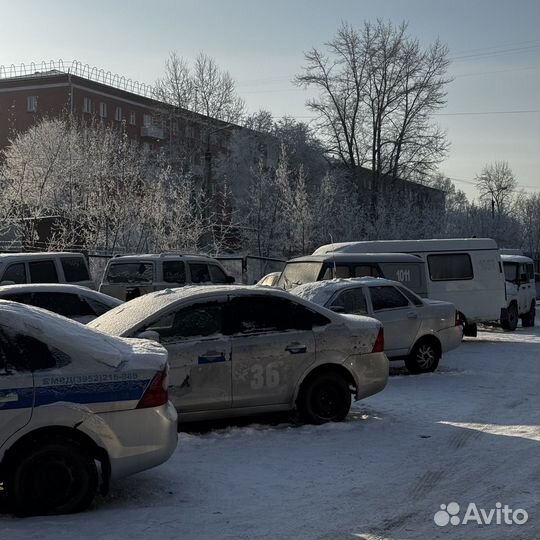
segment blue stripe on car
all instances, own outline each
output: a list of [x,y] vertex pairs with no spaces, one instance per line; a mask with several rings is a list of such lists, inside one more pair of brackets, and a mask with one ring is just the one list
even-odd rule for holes
[[[107,383],[97,383],[72,385],[60,385],[45,387],[35,387],[35,407],[51,404],[59,401],[82,404],[130,401],[139,401],[150,381],[145,379],[135,381],[118,381]],[[11,409],[31,408],[33,399],[33,388],[18,388],[14,389],[3,389],[1,394],[15,393],[18,397],[17,401],[0,403],[0,411]]]

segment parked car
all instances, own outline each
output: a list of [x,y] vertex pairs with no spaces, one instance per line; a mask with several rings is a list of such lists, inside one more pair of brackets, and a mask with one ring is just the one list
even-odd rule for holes
[[224,268],[216,259],[203,255],[183,255],[164,253],[161,254],[138,255],[115,257],[108,262],[99,290],[103,293],[126,301],[154,291],[172,287],[180,287],[192,284],[225,284],[234,282],[234,278],[228,275]]
[[540,273],[536,273],[534,274],[535,278],[536,297],[536,300],[540,300]]
[[78,285],[56,284],[25,284],[21,285],[8,285],[0,287],[0,299],[9,300],[42,308],[85,324],[122,303],[120,300],[96,291]]
[[158,291],[133,300],[108,312],[90,323],[91,327],[115,336],[154,338],[164,345],[169,353],[171,399],[179,413],[180,421],[216,418],[296,409],[306,421],[314,423],[343,420],[349,411],[352,391],[356,399],[361,399],[381,391],[385,386],[388,374],[388,362],[383,350],[384,339],[382,325],[373,319],[362,317],[351,318],[312,304],[278,289],[255,286],[207,286]]
[[260,279],[257,283],[257,285],[264,286],[268,286],[272,287],[276,286],[280,277],[281,273],[282,272],[272,272],[268,274],[267,274]]
[[452,302],[459,310],[464,326],[465,335],[476,336],[478,322],[504,321],[507,317],[505,294],[504,274],[497,244],[492,238],[464,238],[460,239],[391,240],[347,242],[323,245],[315,251],[314,256],[333,253],[406,253],[416,255],[424,261],[426,272],[427,291],[426,298]]
[[514,331],[518,323],[518,318],[521,318],[523,328],[534,326],[535,322],[537,292],[535,283],[534,264],[533,260],[522,255],[501,254],[501,259],[503,264],[505,276],[507,307],[508,317],[500,322],[504,329]]
[[401,282],[421,296],[427,296],[427,287],[425,271],[425,261],[418,256],[402,253],[327,253],[329,254],[311,255],[288,260],[276,286],[289,290],[305,283],[333,279],[361,277],[369,276],[374,277],[382,277]]
[[86,259],[82,253],[58,252],[47,252],[29,253],[6,253],[0,254],[0,285],[6,285],[30,283],[67,283],[79,285],[95,289],[95,284],[90,275]]
[[442,354],[459,346],[462,339],[462,325],[457,311],[454,305],[448,302],[423,299],[398,282],[379,278],[366,278],[332,280],[303,285],[291,290],[292,294],[326,307],[337,312],[358,315],[366,315],[377,319],[383,324],[385,331],[385,352],[390,360],[404,359],[410,373],[421,373],[434,371],[437,367]]
[[11,507],[19,515],[69,513],[84,509],[90,504],[99,486],[105,491],[111,481],[155,466],[167,460],[175,449],[177,438],[177,413],[167,399],[167,352],[161,345],[150,341],[121,339],[106,335],[65,318],[38,308],[0,299],[0,478]]

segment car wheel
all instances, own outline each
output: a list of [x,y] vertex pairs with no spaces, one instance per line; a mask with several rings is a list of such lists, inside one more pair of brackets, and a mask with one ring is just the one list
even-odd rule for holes
[[522,326],[525,327],[531,327],[535,325],[535,321],[536,309],[535,303],[533,302],[529,311],[527,314],[522,316]]
[[67,439],[54,441],[41,439],[36,445],[24,451],[16,459],[8,483],[8,497],[15,513],[20,516],[65,514],[80,511],[88,507],[94,498],[98,485],[98,474],[94,459],[83,447]]
[[438,366],[441,355],[439,345],[432,339],[424,339],[417,342],[409,355],[405,360],[406,367],[410,373],[415,374],[433,372]]
[[509,331],[513,331],[517,328],[518,320],[518,313],[517,306],[514,302],[508,307],[507,317],[501,320],[501,324],[502,328]]
[[322,424],[328,422],[338,422],[344,420],[350,410],[351,400],[351,392],[348,382],[344,377],[337,373],[325,372],[315,375],[304,382],[297,403],[297,408],[300,415],[303,420],[309,423],[316,424]]

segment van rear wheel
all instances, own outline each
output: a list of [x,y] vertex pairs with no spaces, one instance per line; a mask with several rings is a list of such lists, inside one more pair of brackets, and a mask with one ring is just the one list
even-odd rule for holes
[[513,302],[508,309],[506,318],[501,320],[501,325],[504,330],[513,331],[517,328],[518,320],[518,314],[517,305]]
[[522,321],[522,326],[525,327],[531,327],[535,325],[535,322],[536,308],[534,300],[530,308],[529,312],[521,317]]

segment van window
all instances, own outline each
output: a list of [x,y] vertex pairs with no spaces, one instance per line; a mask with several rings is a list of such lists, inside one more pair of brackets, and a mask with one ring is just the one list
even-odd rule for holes
[[378,269],[375,265],[358,265],[354,267],[352,278],[353,277],[364,277],[368,276],[373,277],[382,277]]
[[535,279],[534,272],[534,268],[533,264],[527,264],[527,268],[528,278],[531,282],[532,281]]
[[183,261],[167,261],[163,263],[163,277],[164,281],[170,283],[185,284],[186,279],[185,272],[185,265]]
[[50,260],[45,260],[43,261],[39,261],[29,262],[30,279],[32,283],[58,283],[58,277],[54,261]]
[[61,262],[65,278],[68,283],[85,281],[89,281],[90,278],[87,267],[83,258],[81,257],[62,257]]
[[17,284],[27,283],[26,271],[24,263],[17,263],[9,266],[4,273],[2,277],[2,281],[11,281]]
[[351,270],[349,266],[341,264],[339,265],[335,265],[335,267],[333,263],[326,263],[326,269],[324,274],[321,280],[338,279],[347,278],[351,277]]
[[503,264],[505,276],[505,280],[509,282],[513,283],[517,282],[517,278],[518,278],[517,274],[518,270],[518,264],[516,263],[508,262],[504,262]]
[[428,264],[431,280],[436,281],[467,280],[473,279],[473,271],[470,256],[466,253],[453,253],[451,254],[432,254],[427,257]]
[[134,262],[132,263],[114,263],[110,265],[107,275],[107,281],[110,283],[151,283],[153,278],[153,263],[144,263]]

